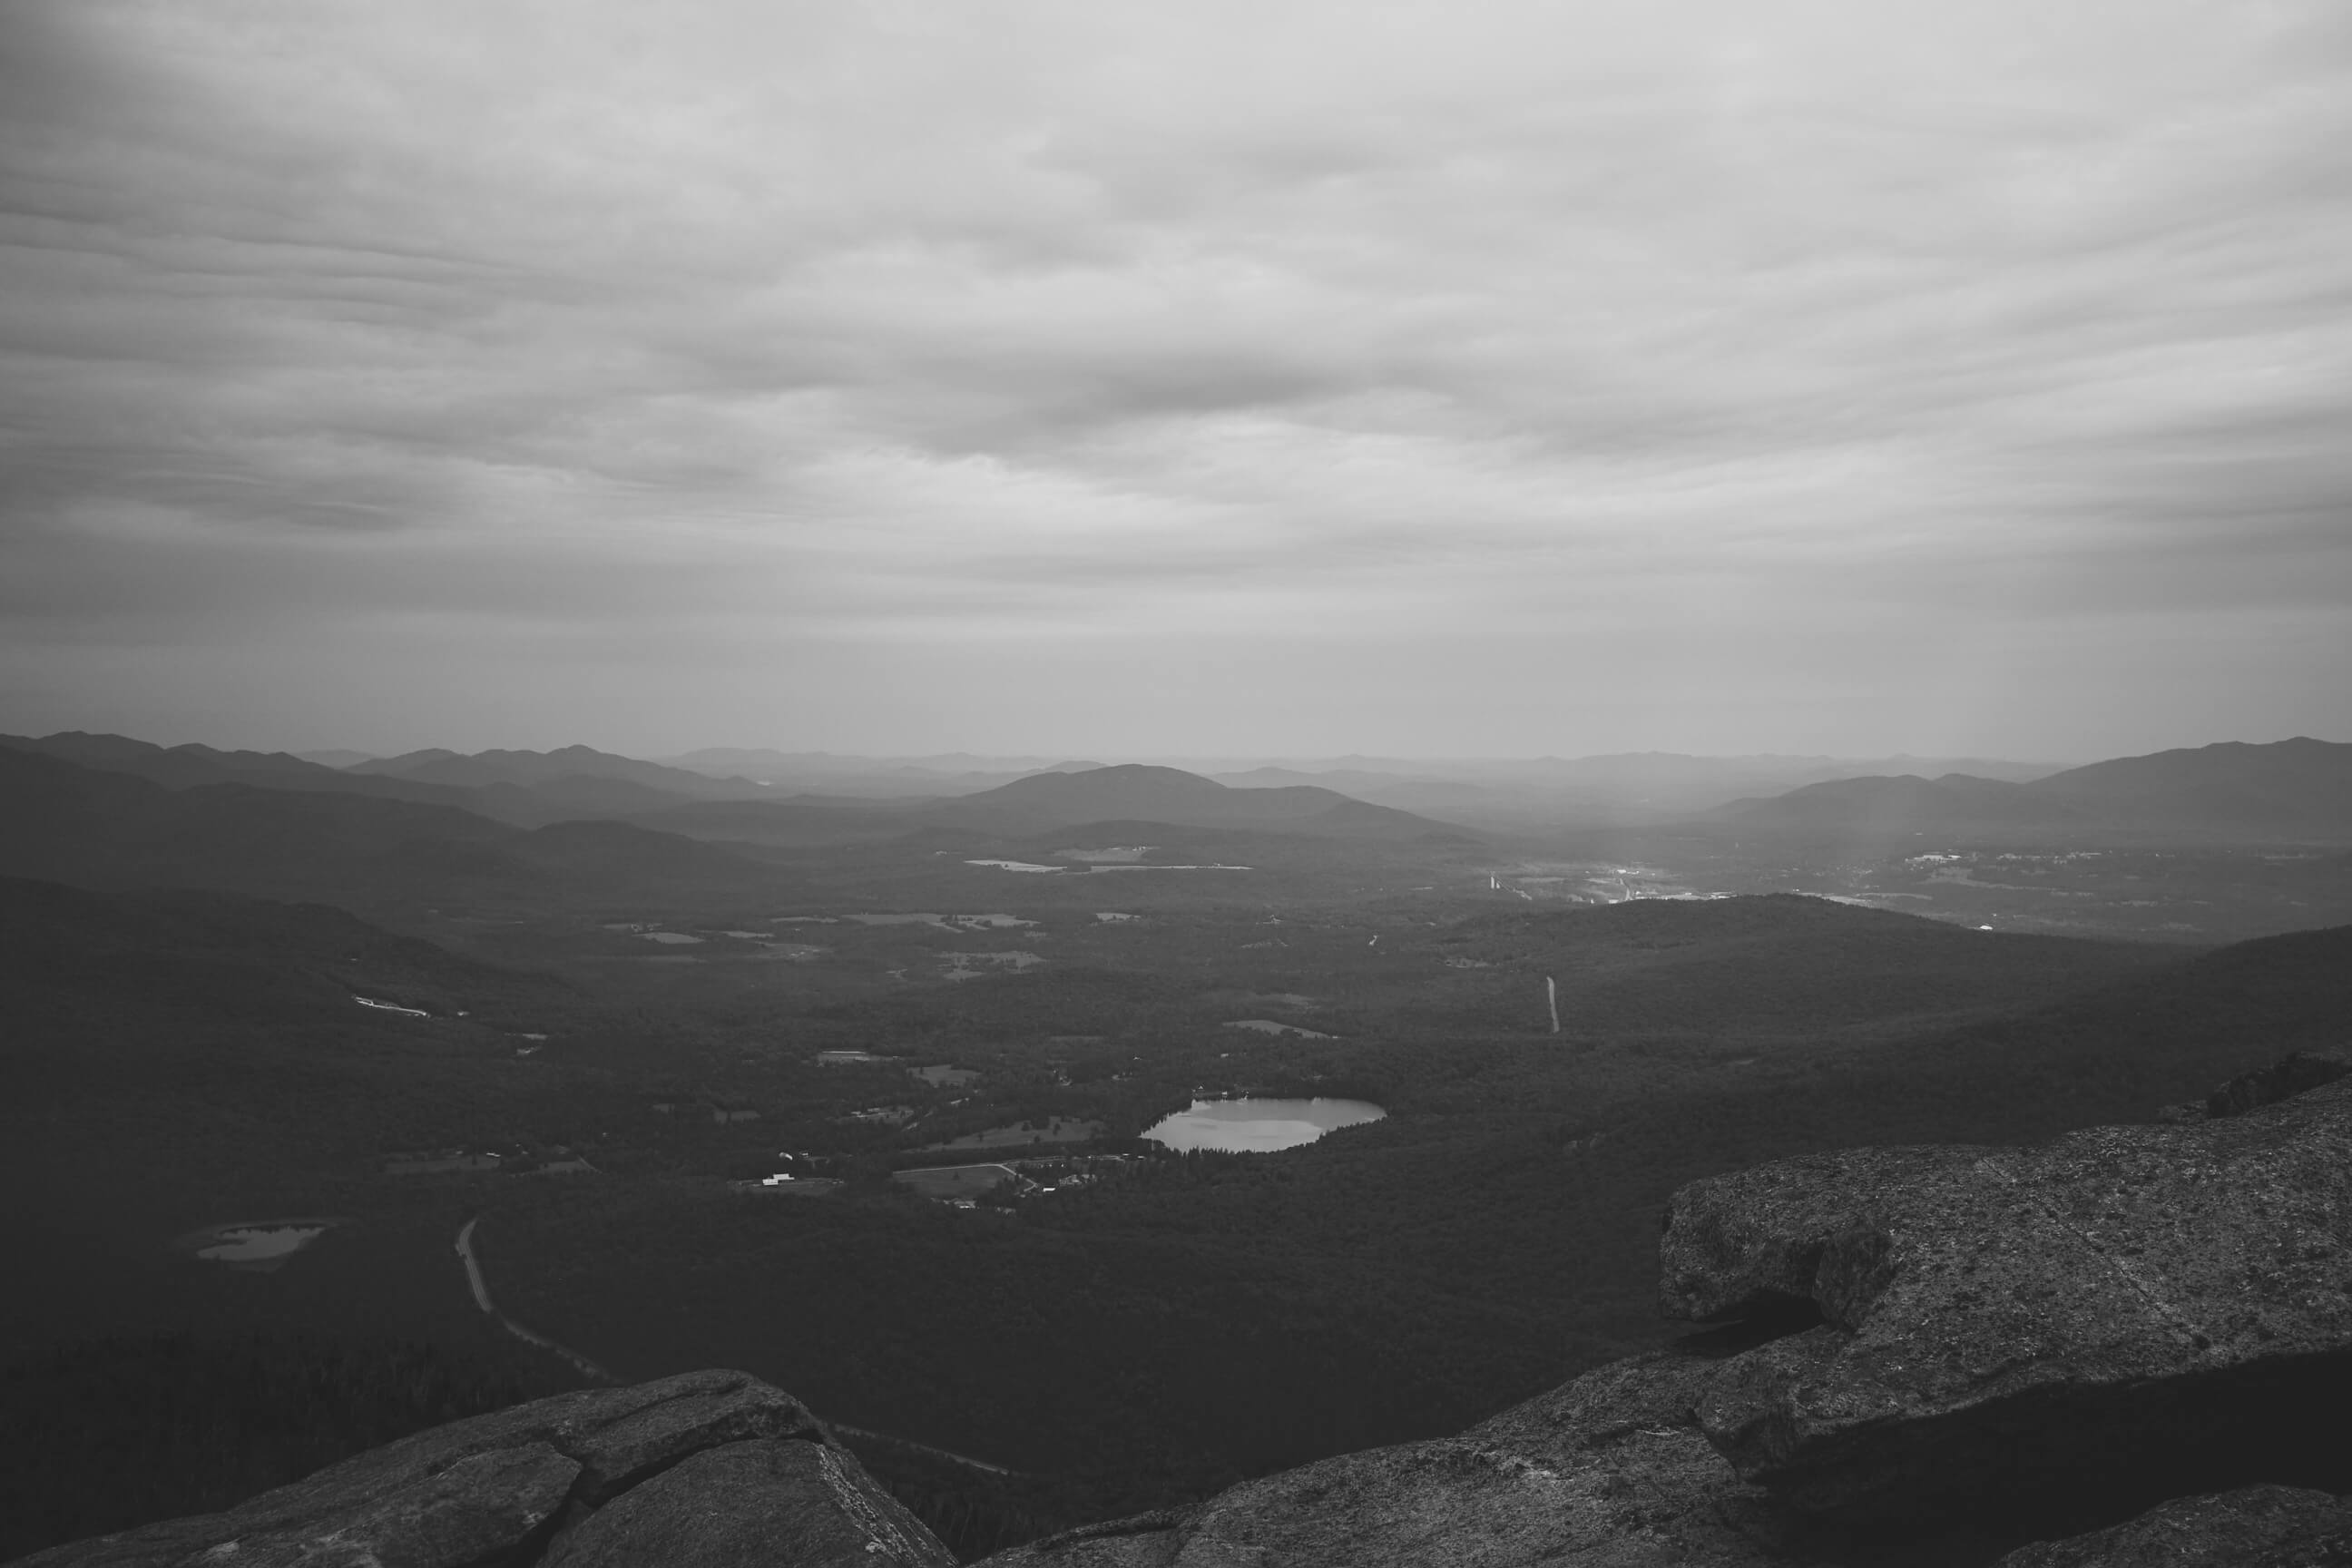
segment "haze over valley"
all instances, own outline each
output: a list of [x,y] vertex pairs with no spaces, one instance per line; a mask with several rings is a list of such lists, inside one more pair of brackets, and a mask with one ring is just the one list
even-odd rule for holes
[[2116,1562],[2336,1562],[2352,1534],[2352,1454],[2326,1441],[2352,1391],[2352,12],[2338,1],[1338,0],[0,0],[0,1562],[37,1568],[2075,1568]]
[[[2213,746],[2073,768],[1979,763],[1979,773],[1848,774],[1822,758],[1641,756],[1432,766],[1360,758],[1193,770],[1086,759],[846,759],[732,752],[637,760],[585,748],[312,759],[74,732],[0,739],[0,832],[12,1059],[11,1158],[76,1180],[20,1182],[10,1224],[50,1265],[5,1310],[22,1378],[113,1419],[142,1420],[57,1348],[102,1340],[160,1390],[264,1342],[372,1380],[391,1342],[417,1345],[461,1401],[733,1364],[799,1391],[930,1527],[970,1553],[1354,1447],[1435,1435],[1659,1337],[1646,1302],[1650,1215],[1680,1181],[1764,1157],[1859,1142],[2025,1139],[2152,1109],[2344,1026],[2352,963],[2352,746],[2306,740]],[[176,1447],[163,1427],[151,1513],[210,1506],[275,1471]],[[34,1464],[54,1536],[130,1517],[65,1446]],[[239,1407],[257,1443],[290,1413],[267,1400]]]

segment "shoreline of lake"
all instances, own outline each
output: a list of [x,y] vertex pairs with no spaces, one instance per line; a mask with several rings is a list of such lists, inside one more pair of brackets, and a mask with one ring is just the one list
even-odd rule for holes
[[1309,1143],[1338,1129],[1386,1119],[1385,1109],[1367,1101],[1338,1099],[1281,1099],[1242,1097],[1223,1100],[1195,1100],[1189,1110],[1165,1117],[1142,1134],[1144,1139],[1181,1152],[1206,1149],[1230,1152],[1274,1152]]

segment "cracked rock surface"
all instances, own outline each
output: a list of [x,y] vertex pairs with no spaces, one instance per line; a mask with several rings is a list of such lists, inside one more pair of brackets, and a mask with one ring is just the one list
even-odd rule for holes
[[[602,1518],[601,1510],[691,1463],[694,1456],[731,1447],[803,1449],[824,1482],[795,1517],[830,1540],[855,1531],[856,1554],[782,1559],[927,1568],[953,1562],[943,1547],[886,1497],[814,1416],[789,1395],[740,1372],[707,1370],[630,1386],[562,1394],[428,1430],[360,1455],[221,1513],[178,1519],[49,1549],[18,1561],[17,1568],[457,1568],[534,1562],[560,1524],[566,1543]],[[775,1561],[772,1556],[693,1558],[705,1564]]]
[[2352,1503],[2320,1490],[2261,1484],[2223,1493],[2175,1500],[2126,1523],[2063,1540],[2028,1546],[2003,1557],[1996,1568],[2337,1568],[2352,1562]]
[[1706,1442],[1691,1417],[1691,1405],[1717,1362],[1687,1350],[1654,1353],[1599,1369],[1454,1437],[1346,1455],[1240,1485],[1194,1509],[1083,1529],[983,1559],[986,1568],[1237,1568],[1276,1563],[1296,1568],[1388,1563],[1472,1568],[1556,1562],[1601,1568],[1745,1568],[1774,1560],[1733,1521],[1755,1495]]
[[1823,1325],[1753,1349],[1722,1367],[1696,1404],[1700,1427],[1743,1477],[1803,1510],[1894,1511],[2033,1488],[2102,1486],[2128,1472],[2233,1463],[2304,1422],[2333,1421],[2352,1380],[2352,1079],[2237,1114],[2180,1125],[2092,1128],[2040,1148],[1860,1149],[1792,1160],[1692,1184],[1674,1196],[1662,1245],[1662,1302],[1668,1315],[1707,1319],[1804,1297],[1820,1309]]
[[[788,1562],[795,1568],[950,1568],[956,1560],[912,1516],[856,1468],[855,1459],[816,1442],[769,1439],[730,1443],[700,1451],[621,1495],[561,1536],[543,1560],[546,1568],[633,1568],[639,1564],[664,1564],[670,1568],[723,1568]],[[789,1557],[776,1549],[789,1542]]]

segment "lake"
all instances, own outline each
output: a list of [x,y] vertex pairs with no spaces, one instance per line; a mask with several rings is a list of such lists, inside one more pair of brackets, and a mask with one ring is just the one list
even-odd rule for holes
[[1270,1152],[1311,1142],[1335,1129],[1385,1119],[1387,1112],[1377,1105],[1350,1099],[1240,1099],[1194,1101],[1189,1110],[1167,1117],[1142,1134],[1147,1139],[1179,1151],[1205,1149],[1227,1152]]
[[245,1270],[270,1272],[333,1226],[344,1222],[339,1218],[300,1218],[243,1222],[215,1226],[183,1237],[176,1245],[199,1258]]

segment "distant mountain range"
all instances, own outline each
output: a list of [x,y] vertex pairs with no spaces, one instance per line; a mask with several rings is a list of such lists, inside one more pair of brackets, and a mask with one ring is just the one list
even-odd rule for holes
[[784,752],[771,749],[709,748],[657,760],[674,767],[714,776],[751,778],[775,789],[817,790],[822,793],[877,797],[971,793],[1037,773],[1083,771],[1105,765],[1096,762],[1037,757],[987,757],[963,752],[900,758],[878,758],[823,752]]
[[[77,1011],[149,1010],[162,1003],[169,1023],[185,1026],[192,1014],[232,1022],[298,1010],[299,1023],[364,1026],[374,1018],[353,1009],[352,997],[362,994],[445,1014],[501,1002],[529,1007],[533,1019],[576,1006],[574,988],[549,976],[485,965],[425,941],[394,935],[339,909],[316,903],[291,904],[207,890],[97,891],[0,875],[0,994],[25,1001],[74,992]],[[164,1049],[177,1044],[182,1030],[166,1029]]]
[[[118,737],[71,735],[0,743],[0,873],[100,887],[203,887],[363,905],[528,892],[635,898],[662,890],[744,889],[773,882],[775,870],[729,847],[729,843],[818,844],[917,838],[971,846],[1117,821],[1402,842],[1475,841],[1446,825],[1314,787],[1237,791],[1179,770],[1137,766],[1039,774],[959,799],[907,804],[815,800],[688,799],[625,775],[633,761],[586,751],[394,759],[406,774],[341,772],[281,755],[160,748]],[[568,817],[527,827],[512,819],[524,816]]]
[[1321,787],[1236,789],[1181,770],[1137,763],[1032,774],[987,790],[952,797],[893,802],[808,795],[780,802],[712,802],[673,807],[629,818],[642,826],[706,838],[786,846],[845,843],[927,833],[1023,839],[1114,823],[1125,832],[1155,826],[1407,842],[1476,842],[1476,837],[1453,825],[1369,803]]
[[[1569,758],[1432,760],[1352,756],[1332,759],[1150,759],[1237,788],[1307,786],[1333,789],[1361,800],[1482,826],[1654,822],[1816,782],[1871,774],[1962,773],[2018,783],[2056,772],[2061,765],[1963,757],[1843,759],[1822,756],[1757,755],[1725,758],[1646,752]],[[754,780],[786,794],[795,791],[879,800],[959,796],[982,792],[1038,773],[1087,771],[1104,765],[1092,761],[963,753],[887,758],[763,749],[712,748],[658,760],[677,768]]]
[[68,731],[39,738],[0,736],[0,748],[34,752],[107,772],[128,773],[174,790],[232,783],[264,789],[365,795],[461,808],[518,826],[538,826],[566,820],[617,817],[696,800],[770,796],[773,793],[747,780],[715,778],[577,746],[549,752],[487,752],[469,758],[446,751],[419,752],[338,768],[281,752],[226,752],[194,744],[166,748],[121,736]]
[[1717,820],[1742,827],[1871,837],[1932,831],[2122,831],[2278,839],[2338,839],[2352,835],[2352,745],[2297,738],[2265,745],[2229,742],[2097,763],[2018,784],[1951,773],[1932,780],[1913,775],[1851,778],[1803,786],[1775,797],[1736,802],[1713,814]]
[[772,880],[773,873],[710,845],[611,821],[570,821],[527,830],[455,805],[381,797],[330,788],[260,787],[238,781],[169,788],[135,774],[88,767],[35,751],[0,747],[0,873],[101,887],[206,887],[278,897],[327,899],[339,903],[429,898],[518,887],[539,891],[637,895],[659,888],[751,886]]
[[[1117,825],[1122,844],[1152,826],[1421,846],[1479,844],[1477,830],[1560,824],[1601,796],[1573,796],[1565,787],[1403,777],[1360,768],[1318,773],[1268,767],[1213,778],[1169,766],[1062,761],[983,787],[858,795],[863,774],[837,773],[838,791],[788,795],[771,780],[708,773],[574,746],[551,751],[419,752],[336,768],[280,752],[235,752],[72,731],[40,738],[0,737],[0,871],[106,885],[204,885],[291,897],[408,897],[510,882],[583,888],[738,884],[772,877],[751,849],[900,842],[951,848],[997,843],[1044,854],[1040,840]],[[1833,777],[1696,814],[1643,805],[1632,820],[1842,840],[1958,833],[2042,840],[2123,831],[2253,842],[2352,839],[2352,746],[2300,738],[2267,745],[2230,743],[2104,762],[2018,780],[1958,773]],[[1526,763],[1541,777],[1601,779],[1682,799],[1767,762],[1812,767],[1811,759],[1699,759],[1654,755]],[[698,763],[765,760],[757,752],[701,752]]]
[[452,805],[472,805],[466,793],[415,780],[355,774],[283,753],[218,750],[196,743],[167,748],[119,735],[66,731],[39,738],[0,736],[0,748],[39,753],[87,767],[137,776],[174,790],[230,782],[260,788],[359,795]]
[[[574,745],[546,752],[496,750],[468,754],[435,748],[381,758],[349,751],[285,753],[226,752],[202,746],[160,747],[115,736],[67,734],[0,742],[37,749],[89,765],[132,772],[175,788],[231,780],[275,788],[336,789],[466,806],[524,826],[592,816],[635,816],[694,801],[784,800],[810,795],[867,803],[923,803],[977,795],[1034,775],[1097,771],[1105,765],[1091,760],[948,754],[882,758],[750,748],[711,748],[651,762]],[[1964,774],[2019,783],[2058,771],[2055,766],[1976,759],[1891,758],[1859,761],[1802,756],[1703,757],[1650,752],[1566,758],[1423,762],[1355,756],[1319,763],[1157,764],[1241,789],[1320,788],[1368,803],[1481,827],[1660,823],[1741,798],[1771,795],[1809,784],[1878,774]]]
[[[635,786],[640,807],[656,803],[653,797],[664,795],[684,799],[753,798],[773,795],[772,787],[739,776],[719,776],[572,745],[548,752],[490,750],[469,755],[436,749],[361,762],[343,771],[352,775],[394,777],[420,783],[473,788],[501,784],[527,787],[562,786],[580,791],[583,780]],[[614,795],[615,801],[632,798],[625,793]]]

